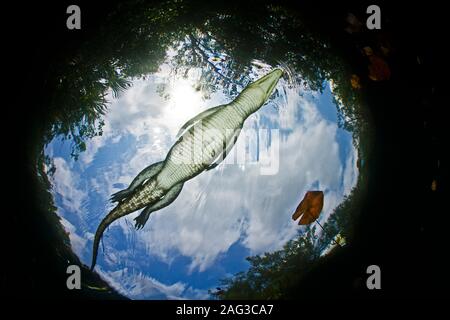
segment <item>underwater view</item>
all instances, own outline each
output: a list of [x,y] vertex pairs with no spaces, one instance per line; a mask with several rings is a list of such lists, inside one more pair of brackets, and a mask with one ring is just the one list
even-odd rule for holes
[[[20,236],[37,239],[32,251],[24,239],[24,252],[37,252],[29,258],[46,274],[34,286],[50,283],[48,293],[66,291],[70,265],[81,269],[80,285],[66,296],[84,299],[167,300],[279,300],[328,296],[373,297],[382,292],[379,283],[370,288],[370,270],[383,270],[383,288],[392,296],[422,294],[419,284],[416,291],[407,288],[412,271],[445,267],[422,257],[438,250],[430,235],[435,224],[422,217],[442,188],[440,152],[430,152],[430,174],[421,177],[418,152],[425,144],[411,127],[414,122],[431,129],[433,122],[421,119],[420,105],[432,106],[434,89],[425,81],[429,51],[413,51],[399,34],[392,19],[396,11],[387,11],[382,29],[368,29],[366,6],[351,4],[327,8],[301,3],[258,1],[223,3],[176,0],[148,2],[132,0],[109,6],[97,20],[87,14],[80,30],[64,30],[58,39],[69,38],[47,59],[51,62],[33,71],[43,79],[40,99],[33,105],[35,113],[27,126],[30,132],[26,150],[29,193],[34,201],[24,201],[26,215],[16,217],[30,224]],[[439,139],[430,134],[435,147]],[[424,277],[423,287],[432,287]],[[47,51],[34,59],[45,58]]]
[[[96,271],[114,288],[127,297],[135,299],[208,299],[210,289],[216,289],[221,279],[249,269],[248,256],[261,255],[282,249],[288,241],[298,238],[309,232],[332,244],[331,240],[337,233],[323,234],[322,229],[299,226],[290,217],[308,190],[323,190],[325,202],[318,223],[326,225],[335,208],[351,193],[358,180],[358,144],[350,132],[338,126],[337,105],[330,82],[324,81],[321,90],[312,90],[298,82],[285,64],[287,76],[279,81],[274,93],[261,109],[247,118],[233,150],[241,150],[241,161],[235,156],[239,152],[230,153],[221,164],[185,183],[180,195],[172,204],[154,213],[140,231],[135,228],[136,213],[119,220],[108,228],[102,241]],[[102,118],[102,134],[84,142],[85,150],[74,157],[72,153],[72,140],[62,135],[55,136],[45,147],[45,155],[51,164],[46,168],[52,187],[52,193],[62,225],[68,233],[72,249],[84,264],[90,265],[95,231],[102,218],[112,207],[109,197],[120,189],[125,189],[139,172],[150,164],[162,160],[175,142],[175,136],[185,122],[206,109],[230,102],[249,83],[275,68],[260,60],[251,60],[241,75],[227,82],[232,73],[233,60],[208,37],[200,35],[196,40],[211,68],[192,67],[177,63],[177,59],[189,59],[190,51],[183,49],[195,46],[188,37],[168,49],[165,59],[156,72],[137,78],[126,79],[128,87],[117,95],[110,89],[105,96],[107,110]],[[217,85],[212,90],[207,79],[215,79]],[[316,243],[324,254],[326,243]]]
[[352,311],[365,299],[375,311],[382,299],[446,298],[450,284],[445,260],[447,249],[448,129],[442,75],[447,58],[443,31],[447,13],[432,1],[420,5],[387,1],[228,0],[224,1],[182,0],[64,1],[53,2],[14,3],[5,12],[6,32],[4,74],[8,87],[3,90],[4,101],[3,191],[3,246],[0,288],[6,298],[50,301],[53,307],[68,302],[66,312],[87,310],[77,302],[109,300],[94,310],[115,312],[117,306],[143,307],[148,315],[209,317],[218,314],[272,315],[276,318],[326,310],[313,305],[354,299],[345,311]]

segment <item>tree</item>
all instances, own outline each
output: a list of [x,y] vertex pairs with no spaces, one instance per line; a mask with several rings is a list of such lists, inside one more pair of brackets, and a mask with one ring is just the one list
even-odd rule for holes
[[[49,191],[51,186],[44,175],[52,173],[51,164],[44,156],[43,147],[57,136],[72,141],[72,154],[74,158],[86,149],[87,140],[102,133],[103,115],[107,112],[109,91],[116,97],[130,86],[134,78],[143,78],[157,71],[163,61],[169,48],[176,48],[176,54],[172,60],[173,68],[178,75],[185,75],[191,68],[200,68],[201,74],[198,86],[207,96],[220,89],[232,99],[250,80],[252,62],[256,59],[274,66],[281,64],[287,66],[293,82],[315,90],[323,90],[325,82],[332,82],[340,124],[345,128],[352,131],[356,141],[365,133],[366,111],[361,103],[360,92],[352,88],[350,69],[330,40],[318,32],[316,26],[298,12],[285,6],[264,1],[241,1],[231,5],[223,3],[201,3],[185,0],[172,0],[155,3],[135,0],[109,7],[109,16],[94,33],[76,50],[54,65],[50,71],[46,90],[52,93],[48,100],[48,112],[42,133],[36,146],[35,163],[36,172],[41,184],[42,204],[54,220],[56,211]],[[212,295],[219,298],[244,298],[273,299],[282,297],[288,288],[305,276],[318,260],[322,251],[339,231],[347,237],[351,236],[351,223],[353,215],[358,211],[359,195],[354,193],[338,207],[323,228],[321,236],[317,239],[315,227],[308,227],[301,237],[287,243],[282,250],[260,256],[247,258],[251,265],[249,270],[223,281],[224,288]],[[157,91],[163,96],[167,95],[164,86],[160,86]],[[44,172],[44,161],[50,170]]]
[[[282,6],[266,3],[240,2],[235,5],[210,5],[187,1],[165,1],[158,4],[149,4],[137,0],[115,6],[97,33],[93,34],[78,50],[55,66],[49,80],[49,86],[53,94],[50,100],[49,114],[44,143],[59,135],[72,141],[74,158],[84,150],[86,140],[102,133],[102,118],[107,109],[107,95],[110,90],[116,96],[129,87],[133,78],[143,77],[156,71],[165,58],[169,47],[177,47],[177,52],[172,62],[177,73],[184,74],[191,68],[200,68],[202,73],[199,85],[206,96],[220,89],[232,99],[250,81],[249,76],[251,63],[255,58],[275,66],[281,61],[290,68],[293,81],[303,84],[314,90],[322,90],[325,81],[333,81],[341,123],[347,129],[357,131],[365,116],[359,104],[358,93],[350,85],[351,74],[327,39],[314,32],[314,26],[307,24],[299,13]],[[210,60],[214,57],[218,59],[217,63]],[[219,57],[219,53],[225,53],[225,56]]]
[[[274,299],[289,298],[289,294],[300,282],[319,262],[324,251],[334,240],[338,234],[343,237],[352,239],[352,223],[359,213],[364,195],[363,180],[360,178],[352,193],[344,199],[342,203],[336,207],[323,227],[322,232],[318,231],[314,225],[308,225],[297,238],[286,243],[281,250],[259,256],[253,256],[246,259],[251,263],[248,271],[239,273],[221,281],[220,290],[210,293],[213,298],[220,299]],[[338,251],[341,246],[337,246]]]

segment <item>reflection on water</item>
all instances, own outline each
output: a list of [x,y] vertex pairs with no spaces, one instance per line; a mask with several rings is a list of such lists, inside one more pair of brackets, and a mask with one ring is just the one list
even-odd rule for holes
[[[277,250],[304,230],[290,219],[301,198],[309,190],[324,190],[325,200],[323,211],[318,221],[324,224],[333,210],[357,183],[357,150],[351,134],[339,127],[331,86],[325,82],[323,91],[309,89],[300,82],[285,77],[279,83],[275,93],[267,104],[247,119],[243,129],[262,130],[276,130],[278,137],[258,144],[248,136],[248,161],[244,164],[221,164],[216,169],[205,172],[186,183],[180,195],[173,204],[153,214],[144,229],[135,231],[133,219],[140,213],[134,213],[117,221],[105,232],[96,268],[104,279],[126,296],[139,299],[178,298],[208,298],[208,289],[216,287],[220,279],[248,268],[247,256]],[[111,90],[106,98],[110,102],[103,120],[102,134],[87,140],[77,160],[72,157],[71,143],[57,135],[47,146],[45,152],[51,159],[56,170],[51,177],[56,205],[65,229],[69,232],[73,250],[85,264],[90,265],[93,236],[100,221],[113,206],[108,201],[111,194],[126,187],[137,174],[148,165],[163,159],[174,142],[176,133],[185,122],[205,109],[229,102],[251,81],[265,74],[274,67],[255,59],[237,72],[232,58],[216,44],[213,37],[199,33],[186,35],[182,41],[172,44],[157,71],[140,78],[128,78],[130,87],[117,96]],[[269,152],[275,141],[279,142],[278,163],[276,174],[262,175],[260,153]],[[246,139],[244,134],[238,139]]]

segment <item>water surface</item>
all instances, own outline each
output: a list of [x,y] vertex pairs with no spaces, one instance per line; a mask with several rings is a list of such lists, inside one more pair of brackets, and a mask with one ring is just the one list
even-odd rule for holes
[[[337,110],[330,83],[324,82],[322,91],[309,89],[300,82],[291,79],[289,65],[281,63],[288,73],[279,83],[273,96],[259,111],[248,118],[243,128],[250,132],[256,132],[257,136],[241,135],[238,142],[247,146],[245,163],[225,163],[186,182],[180,196],[169,206],[152,214],[143,230],[134,230],[134,219],[139,213],[134,213],[113,223],[105,232],[100,248],[96,270],[119,292],[132,299],[172,299],[183,298],[204,299],[209,297],[208,290],[217,287],[219,280],[249,268],[245,257],[281,249],[286,242],[299,236],[305,228],[297,225],[290,217],[307,190],[324,190],[325,202],[319,221],[325,223],[334,209],[355,186],[358,176],[357,161],[358,153],[351,133],[338,126]],[[90,266],[94,233],[101,220],[114,206],[108,200],[111,194],[125,188],[140,171],[152,163],[163,160],[175,140],[176,133],[185,122],[205,109],[229,102],[250,82],[277,66],[253,58],[240,78],[232,73],[232,57],[206,42],[202,48],[207,57],[208,69],[187,64],[180,68],[180,58],[188,59],[192,56],[182,47],[193,43],[187,36],[183,42],[175,43],[167,50],[165,60],[158,66],[158,71],[139,78],[129,78],[130,87],[116,96],[111,89],[107,96],[107,111],[102,119],[104,123],[102,135],[93,137],[85,142],[85,151],[81,152],[77,159],[72,156],[71,141],[56,135],[46,147],[45,152],[56,169],[50,178],[57,211],[70,238],[73,250],[83,263]],[[269,174],[261,174],[262,168],[271,168]]]

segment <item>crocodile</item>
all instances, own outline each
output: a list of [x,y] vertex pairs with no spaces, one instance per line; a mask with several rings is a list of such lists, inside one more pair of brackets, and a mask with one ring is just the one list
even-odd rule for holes
[[136,219],[136,229],[143,228],[151,213],[161,209],[172,203],[179,195],[185,182],[205,171],[213,169],[224,159],[236,142],[245,120],[264,105],[270,97],[283,73],[282,69],[276,68],[269,73],[245,87],[232,102],[205,110],[184,124],[177,135],[175,144],[171,147],[164,161],[154,163],[143,170],[138,174],[127,188],[112,195],[111,200],[119,203],[103,219],[97,229],[94,238],[91,271],[95,267],[97,258],[99,243],[106,228],[116,220],[140,209],[145,208]]

